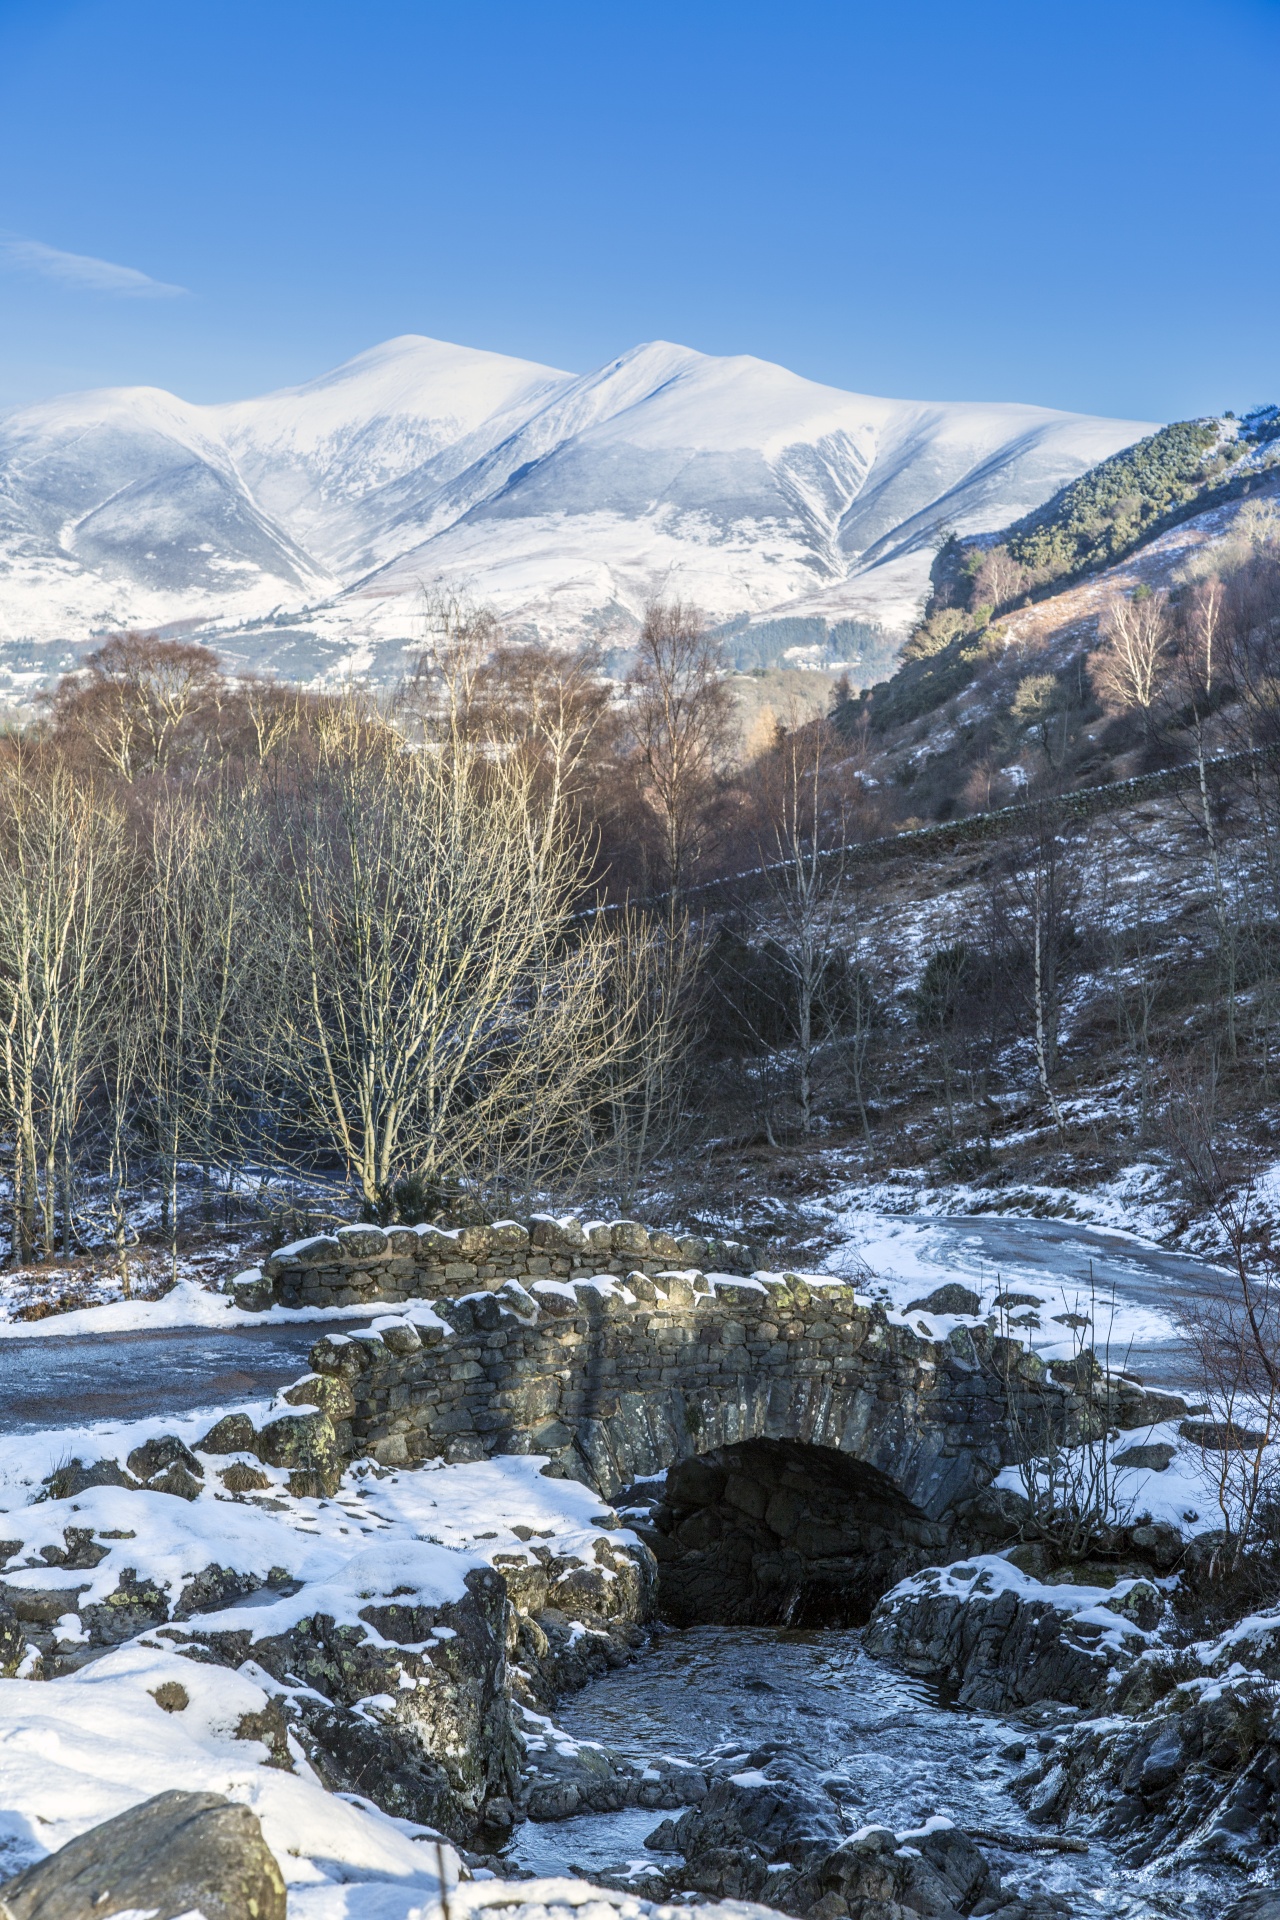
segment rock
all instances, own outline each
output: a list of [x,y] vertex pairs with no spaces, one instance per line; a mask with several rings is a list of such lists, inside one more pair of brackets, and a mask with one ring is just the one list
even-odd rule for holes
[[0,1908],[13,1920],[110,1920],[111,1915],[127,1911],[149,1913],[156,1920],[176,1920],[176,1916],[198,1911],[208,1920],[285,1920],[285,1881],[251,1810],[214,1793],[169,1791],[86,1832],[0,1888]]
[[[332,1421],[349,1419],[355,1410],[355,1399],[348,1382],[339,1375],[313,1374],[304,1377],[285,1390],[281,1396],[289,1405],[314,1405],[328,1415]],[[253,1450],[255,1442],[251,1439],[244,1450]]]
[[1042,1298],[1026,1293],[1009,1291],[996,1294],[993,1304],[996,1308],[1010,1311],[1022,1308],[1039,1308],[1045,1304]]
[[1170,1443],[1158,1442],[1144,1445],[1134,1445],[1112,1456],[1114,1466],[1141,1470],[1166,1471],[1175,1455],[1177,1449]]
[[344,1466],[332,1422],[323,1411],[311,1413],[283,1415],[268,1423],[257,1436],[256,1452],[265,1465],[290,1469],[289,1491],[300,1497],[331,1497],[340,1483]]
[[24,1628],[10,1607],[0,1602],[0,1677],[12,1678],[16,1674],[26,1654],[27,1636]]
[[1209,1421],[1197,1422],[1185,1420],[1180,1423],[1179,1432],[1183,1439],[1208,1451],[1256,1450],[1264,1446],[1268,1440],[1265,1433],[1237,1427],[1233,1423]]
[[219,1472],[219,1478],[229,1493],[239,1494],[268,1490],[272,1484],[270,1477],[260,1469],[243,1462],[235,1462]]
[[87,1468],[77,1458],[58,1468],[43,1483],[47,1489],[46,1497],[55,1500],[72,1498],[87,1488],[99,1486],[117,1486],[132,1490],[137,1488],[138,1482],[121,1468],[115,1459],[100,1459]]
[[1128,1538],[1133,1549],[1147,1558],[1162,1572],[1170,1571],[1183,1556],[1184,1544],[1178,1528],[1169,1522],[1139,1523],[1128,1530]]
[[905,1312],[922,1311],[938,1315],[953,1315],[976,1316],[981,1313],[981,1300],[979,1295],[957,1282],[949,1282],[938,1288],[926,1298],[919,1299],[909,1304]]
[[658,1809],[688,1806],[704,1797],[708,1784],[706,1772],[663,1758],[651,1764],[637,1764],[601,1746],[571,1744],[536,1734],[526,1735],[528,1764],[522,1810],[535,1822],[552,1821],[587,1813],[609,1813],[632,1807]]
[[1241,1899],[1233,1903],[1223,1916],[1223,1920],[1280,1920],[1280,1889],[1260,1889],[1249,1892]]
[[[1204,1648],[1191,1648],[1184,1656],[1165,1654],[1138,1663],[1118,1685],[1109,1706],[1120,1708],[1070,1731],[1053,1752],[1015,1782],[1015,1790],[1037,1823],[1083,1817],[1098,1825],[1125,1858],[1139,1866],[1178,1849],[1184,1859],[1210,1862],[1216,1857],[1238,1869],[1251,1859],[1268,1867],[1280,1829],[1280,1721],[1272,1695],[1249,1673],[1206,1692],[1169,1685],[1176,1675],[1166,1670],[1159,1699],[1125,1698],[1130,1681],[1150,1665],[1193,1668],[1192,1681],[1202,1676]],[[1224,1658],[1243,1649],[1224,1645]]]
[[202,1489],[202,1481],[180,1463],[176,1462],[147,1483],[148,1490],[167,1494],[190,1501],[197,1499]]
[[252,1275],[238,1276],[231,1282],[230,1291],[236,1307],[243,1311],[252,1313],[265,1312],[274,1304],[274,1281],[260,1272]]
[[[955,1690],[956,1704],[981,1711],[1004,1711],[1049,1700],[1094,1709],[1105,1699],[1113,1670],[1129,1666],[1143,1648],[1144,1622],[1156,1623],[1164,1604],[1157,1590],[1147,1581],[1121,1584],[1102,1601],[1093,1589],[1058,1588],[1063,1598],[1021,1575],[1009,1561],[980,1560],[973,1564],[926,1571],[908,1580],[881,1599],[867,1630],[865,1650],[911,1673],[939,1678]],[[1114,1617],[1114,1629],[1077,1617],[1101,1605]]]
[[222,1417],[196,1445],[200,1452],[219,1454],[251,1452],[256,1448],[257,1432],[248,1416],[242,1413],[233,1413]]
[[644,1843],[654,1851],[682,1851],[685,1868],[668,1870],[668,1881],[682,1889],[734,1900],[761,1900],[785,1912],[837,1920],[846,1915],[897,1920],[900,1915],[949,1917],[971,1910],[994,1882],[981,1850],[946,1821],[900,1835],[878,1826],[847,1839],[819,1771],[787,1749],[767,1747],[733,1763],[737,1772],[714,1780],[703,1803],[674,1822],[664,1822]]
[[261,1631],[270,1614],[221,1614],[212,1625],[192,1616],[182,1632],[170,1635],[197,1657],[236,1669],[250,1658],[290,1694],[289,1716],[310,1762],[330,1791],[373,1796],[387,1814],[442,1830],[465,1845],[509,1836],[520,1758],[513,1726],[507,1662],[507,1633],[512,1623],[504,1580],[493,1568],[475,1567],[464,1576],[465,1597],[440,1605],[419,1604],[411,1591],[396,1587],[361,1604],[358,1622],[341,1622],[319,1610],[278,1631]]
[[956,1508],[956,1519],[967,1533],[991,1540],[1003,1541],[1015,1538],[1031,1518],[1031,1503],[1025,1494],[1013,1488],[990,1486]]
[[388,1250],[387,1235],[381,1228],[364,1225],[353,1225],[340,1228],[335,1236],[343,1259],[354,1262],[384,1257]]
[[130,1452],[127,1458],[128,1469],[141,1481],[150,1482],[163,1472],[176,1466],[182,1468],[191,1478],[203,1479],[204,1469],[195,1455],[179,1437],[172,1435],[165,1435],[150,1439]]

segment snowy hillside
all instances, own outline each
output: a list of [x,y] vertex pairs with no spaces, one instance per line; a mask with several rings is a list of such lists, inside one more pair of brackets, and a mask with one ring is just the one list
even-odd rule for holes
[[94,635],[127,624],[209,631],[232,657],[304,679],[340,670],[381,670],[416,638],[423,590],[438,582],[492,602],[513,625],[561,635],[626,630],[648,596],[680,593],[718,620],[744,614],[862,617],[902,626],[916,609],[941,530],[993,530],[1046,498],[1067,479],[1148,431],[1148,426],[1015,405],[906,403],[841,392],[750,357],[716,358],[666,343],[647,344],[582,377],[512,358],[405,335],[305,385],[249,401],[200,408],[148,387],[73,395],[0,417],[0,641],[11,687],[41,679]]

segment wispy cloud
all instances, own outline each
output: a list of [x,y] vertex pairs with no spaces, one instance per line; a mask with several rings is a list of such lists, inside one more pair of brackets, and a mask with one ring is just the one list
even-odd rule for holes
[[128,298],[166,298],[186,295],[188,289],[158,281],[139,270],[112,262],[61,250],[43,243],[0,230],[0,266],[49,278],[80,289]]

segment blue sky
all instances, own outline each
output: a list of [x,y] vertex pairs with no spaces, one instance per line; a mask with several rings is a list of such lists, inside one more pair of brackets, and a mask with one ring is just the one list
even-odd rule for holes
[[752,352],[834,385],[912,397],[1016,399],[1133,417],[1166,418],[1280,397],[1280,0],[1016,0],[783,3],[431,0],[0,0],[0,406],[86,385],[148,382],[208,401],[304,379],[394,333],[423,332],[579,370],[656,336],[715,353]]

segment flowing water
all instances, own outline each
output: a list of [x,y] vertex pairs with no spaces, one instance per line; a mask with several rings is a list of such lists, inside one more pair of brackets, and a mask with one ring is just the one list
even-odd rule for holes
[[[767,1742],[783,1742],[827,1772],[827,1786],[850,1832],[877,1823],[901,1831],[942,1813],[967,1830],[1022,1834],[1032,1832],[1008,1785],[1026,1762],[1003,1752],[1022,1743],[1034,1755],[1040,1730],[945,1707],[934,1690],[868,1658],[858,1632],[699,1627],[664,1635],[630,1667],[602,1678],[561,1704],[555,1723],[577,1741],[595,1740],[633,1759],[728,1757]],[[1239,1888],[1184,1876],[1166,1881],[1125,1869],[1103,1845],[1092,1840],[1085,1855],[1010,1852],[983,1844],[1010,1888],[1051,1891],[1067,1897],[1072,1914],[1131,1920],[1218,1920]],[[516,1862],[540,1875],[599,1871],[635,1863],[662,1864],[642,1843],[668,1813],[632,1809],[617,1814],[582,1816],[519,1828],[512,1850]]]

